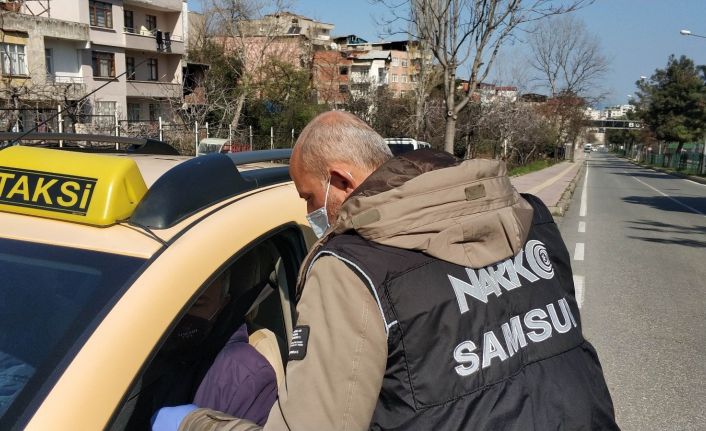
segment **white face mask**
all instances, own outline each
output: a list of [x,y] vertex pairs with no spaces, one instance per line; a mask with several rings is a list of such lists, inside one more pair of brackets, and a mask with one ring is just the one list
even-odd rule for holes
[[307,220],[309,224],[317,238],[321,238],[329,227],[330,227],[327,210],[327,204],[328,194],[330,186],[330,177],[327,183],[325,197],[325,201],[323,207],[313,211],[306,215]]

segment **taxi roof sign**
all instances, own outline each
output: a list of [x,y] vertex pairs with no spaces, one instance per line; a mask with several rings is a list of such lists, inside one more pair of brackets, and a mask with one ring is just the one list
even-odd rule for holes
[[130,158],[93,154],[80,153],[31,147],[14,146],[0,151],[0,211],[30,215],[100,226],[106,226],[128,219],[148,189],[135,162]]

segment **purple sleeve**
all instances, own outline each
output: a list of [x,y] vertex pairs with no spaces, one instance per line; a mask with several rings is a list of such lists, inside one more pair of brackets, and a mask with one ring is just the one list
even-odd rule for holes
[[275,372],[267,360],[249,344],[244,343],[227,344],[219,354],[198,388],[194,401],[197,406],[220,411],[239,418],[247,419],[263,426],[277,397],[277,385]]

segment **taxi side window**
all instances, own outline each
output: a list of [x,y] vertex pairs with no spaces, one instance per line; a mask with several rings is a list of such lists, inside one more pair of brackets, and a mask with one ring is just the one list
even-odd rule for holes
[[281,355],[285,364],[294,315],[294,292],[298,270],[306,251],[300,230],[291,228],[279,232],[257,241],[236,255],[232,262],[211,277],[209,284],[201,289],[193,305],[187,308],[161,346],[150,363],[138,378],[111,425],[110,430],[149,430],[151,415],[161,407],[191,403],[200,383],[214,359],[234,332],[246,321],[249,329],[265,328],[275,334]]

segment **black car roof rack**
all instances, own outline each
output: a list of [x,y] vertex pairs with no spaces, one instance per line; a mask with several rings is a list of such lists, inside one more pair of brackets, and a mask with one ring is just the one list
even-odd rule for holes
[[227,154],[236,166],[252,163],[273,161],[290,159],[292,151],[291,149],[275,149],[271,150],[254,151],[230,153]]
[[82,141],[119,144],[128,146],[124,151],[129,153],[138,154],[173,155],[179,155],[179,152],[173,147],[165,142],[149,138],[126,137],[107,135],[91,134],[69,133],[32,133],[26,134],[22,132],[0,132],[0,149],[3,149],[1,143],[5,141],[14,141],[21,138],[22,141],[51,141],[50,148],[57,149],[76,150],[88,152],[107,152],[111,153],[120,152],[124,152],[111,147],[78,147],[74,146],[62,147],[58,147],[58,141],[64,141],[73,142]]
[[129,222],[138,226],[156,229],[165,229],[173,226],[195,213],[216,203],[237,195],[269,185],[290,181],[288,166],[257,169],[240,172],[236,167],[242,164],[290,159],[292,150],[268,150],[226,154],[212,154],[196,157],[173,167],[158,179],[149,189],[131,216]]

